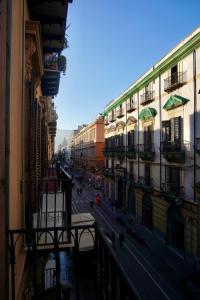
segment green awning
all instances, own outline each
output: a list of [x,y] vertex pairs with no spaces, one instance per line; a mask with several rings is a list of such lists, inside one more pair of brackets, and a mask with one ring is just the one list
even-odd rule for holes
[[157,113],[157,111],[153,108],[146,108],[142,110],[139,115],[139,119],[142,121],[146,121],[155,117]]
[[165,109],[167,111],[182,105],[186,104],[189,100],[183,97],[176,95],[172,95],[167,101],[163,107],[163,109]]

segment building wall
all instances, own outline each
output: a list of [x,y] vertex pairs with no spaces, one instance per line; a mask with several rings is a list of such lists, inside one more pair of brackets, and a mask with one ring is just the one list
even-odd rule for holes
[[[200,79],[200,27],[183,41],[165,57],[139,79],[120,96],[105,108],[105,140],[113,136],[123,134],[124,146],[124,152],[128,151],[128,133],[131,129],[135,131],[135,145],[137,149],[135,159],[130,159],[124,154],[122,158],[117,158],[116,154],[107,156],[108,168],[114,167],[115,179],[114,181],[105,177],[106,185],[109,187],[108,194],[110,198],[112,193],[116,199],[118,196],[118,181],[119,177],[117,169],[120,167],[124,172],[124,176],[128,178],[130,172],[129,167],[130,163],[133,163],[132,171],[136,188],[136,216],[139,221],[143,222],[142,218],[145,192],[144,189],[138,188],[138,183],[142,177],[145,177],[145,163],[150,166],[151,185],[153,185],[153,191],[150,193],[152,201],[152,226],[154,231],[162,236],[166,239],[169,234],[168,230],[168,215],[171,204],[159,193],[162,189],[166,181],[165,172],[166,167],[180,167],[180,185],[184,192],[184,203],[179,208],[184,221],[184,250],[186,254],[200,254],[199,249],[200,240],[197,234],[199,223],[198,219],[199,217],[198,212],[199,202],[196,201],[195,186],[200,180],[200,174],[198,167],[200,156],[195,153],[195,148],[200,149],[197,139],[200,138],[200,131],[199,127],[200,119],[199,113],[200,107],[199,103]],[[170,162],[164,158],[162,151],[162,121],[170,120],[177,117],[182,117],[181,131],[182,133],[182,141],[185,152],[185,160],[183,163],[177,162]],[[140,158],[138,152],[141,147],[144,143],[144,131],[147,126],[152,126],[152,141],[155,154],[153,161],[146,161]],[[178,68],[178,72],[186,72],[186,78],[185,83],[177,88],[167,92],[164,88],[164,80],[170,76],[171,69],[175,64]],[[168,100],[173,95],[181,96],[189,100],[186,104],[166,111],[163,107]],[[141,104],[141,96],[146,92],[146,87],[151,87],[155,94],[154,100],[144,105]],[[140,113],[146,108],[153,108],[156,112],[156,116],[144,121],[139,118]],[[189,47],[188,44],[195,38],[197,42],[195,46],[191,46],[185,55],[181,55],[174,58],[177,51],[182,51],[183,47]],[[120,105],[124,112],[123,116],[112,121],[107,121],[111,116],[113,111],[117,111]],[[136,109],[131,112],[127,111],[126,106],[132,96],[135,103]],[[127,191],[123,206],[128,209],[128,195]],[[111,185],[115,183],[115,193],[111,192]],[[136,122],[129,123],[129,117],[134,117]],[[128,190],[129,180],[127,179],[126,189]],[[168,59],[168,64],[164,65]],[[195,76],[195,68],[196,70],[196,79]]]

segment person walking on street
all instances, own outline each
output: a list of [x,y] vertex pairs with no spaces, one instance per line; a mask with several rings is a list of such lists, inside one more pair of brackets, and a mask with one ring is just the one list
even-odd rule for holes
[[77,188],[77,195],[79,195],[79,188]]
[[79,190],[80,196],[82,193],[82,188],[80,188]]
[[98,193],[95,198],[95,201],[98,206],[100,203],[100,197]]
[[110,241],[111,239],[113,249],[115,249],[115,242],[116,238],[115,233],[114,231],[111,232]]
[[119,239],[120,247],[123,248],[123,244],[125,239],[124,233],[122,231],[119,235]]

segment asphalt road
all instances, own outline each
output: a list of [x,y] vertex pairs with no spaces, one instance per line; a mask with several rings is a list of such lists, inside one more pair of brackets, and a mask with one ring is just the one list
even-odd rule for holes
[[[90,212],[95,218],[98,224],[105,233],[111,233],[113,230],[118,238],[120,232],[124,232],[125,236],[125,241],[124,246],[122,249],[116,239],[116,249],[113,249],[111,243],[107,242],[110,244],[111,249],[130,279],[140,298],[145,300],[153,299],[157,300],[158,299],[176,300],[187,299],[183,294],[180,289],[181,267],[180,269],[173,265],[173,261],[170,261],[168,257],[164,257],[159,254],[159,248],[155,249],[149,242],[141,243],[136,239],[128,235],[125,230],[125,226],[119,224],[116,220],[117,212],[112,210],[108,200],[104,199],[98,207],[94,202],[94,207],[90,208],[90,200],[94,201],[97,191],[92,188],[87,186],[81,189],[83,190],[82,195],[77,195],[76,188],[80,185],[76,180],[76,186],[73,192],[72,203],[72,213],[85,212]],[[180,266],[184,263],[177,255]]]

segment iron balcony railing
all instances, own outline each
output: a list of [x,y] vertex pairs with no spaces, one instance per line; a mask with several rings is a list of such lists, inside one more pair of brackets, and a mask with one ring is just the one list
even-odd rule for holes
[[175,180],[172,182],[166,182],[162,183],[161,188],[161,196],[165,197],[168,201],[171,201],[176,202],[174,203],[178,205],[183,203],[182,202],[185,198],[184,187],[182,186],[179,185],[181,184],[177,181]]
[[126,104],[126,108],[127,112],[129,112],[133,111],[137,109],[137,105],[135,101],[133,102],[129,102]]
[[169,92],[170,92],[175,89],[179,87],[180,87],[186,83],[186,72],[177,72],[173,74],[169,77],[165,79],[164,80],[164,91]]
[[170,162],[174,162],[181,163],[185,162],[185,155],[186,151],[190,152],[192,150],[191,147],[191,143],[186,141],[182,142],[183,141],[175,141],[177,142],[172,141],[168,141],[166,142],[162,142],[161,147],[161,152],[162,152],[165,159]]
[[135,145],[133,144],[134,145],[129,145],[127,146],[126,157],[130,159],[135,159],[136,158],[136,154],[137,150]]
[[155,92],[153,91],[147,91],[142,95],[140,97],[140,103],[141,105],[145,105],[155,100]]
[[109,122],[114,122],[116,119],[116,113],[114,113],[110,115],[108,119],[109,119]]
[[155,157],[155,150],[154,145],[153,143],[150,143],[146,144],[139,144],[138,147],[138,152],[139,158],[143,160],[144,161],[153,161]]
[[125,109],[121,108],[117,110],[116,113],[116,117],[119,118],[123,117],[124,115],[124,110]]

